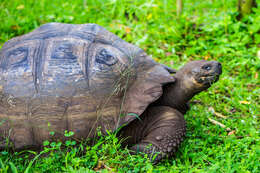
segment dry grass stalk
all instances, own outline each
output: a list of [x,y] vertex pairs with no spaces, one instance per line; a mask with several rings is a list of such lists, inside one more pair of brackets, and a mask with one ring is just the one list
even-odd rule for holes
[[223,124],[213,119],[209,118],[208,118],[210,122],[216,125],[218,125],[223,128],[227,130],[227,131],[231,131],[231,129],[227,127]]

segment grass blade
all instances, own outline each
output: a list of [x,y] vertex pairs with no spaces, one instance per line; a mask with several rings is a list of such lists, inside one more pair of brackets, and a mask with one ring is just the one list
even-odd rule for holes
[[16,166],[11,162],[9,162],[9,167],[10,165],[11,171],[13,173],[18,173]]

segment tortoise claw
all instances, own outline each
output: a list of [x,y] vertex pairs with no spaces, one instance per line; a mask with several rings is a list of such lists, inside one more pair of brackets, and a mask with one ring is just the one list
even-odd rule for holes
[[147,154],[148,156],[148,157],[153,164],[156,164],[163,158],[168,154],[161,152],[159,148],[153,145],[146,143],[140,143],[135,145],[130,148],[131,152],[131,154]]

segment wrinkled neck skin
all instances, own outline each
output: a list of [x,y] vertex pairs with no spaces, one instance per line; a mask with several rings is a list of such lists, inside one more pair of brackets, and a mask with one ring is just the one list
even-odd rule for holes
[[189,108],[188,104],[187,103],[194,95],[200,92],[201,91],[196,90],[191,84],[192,82],[190,78],[183,76],[184,75],[180,72],[177,72],[175,76],[174,77],[176,78],[176,82],[172,84],[168,84],[163,87],[163,94],[156,103],[160,105],[162,105],[169,106],[178,110],[182,113],[184,114]]

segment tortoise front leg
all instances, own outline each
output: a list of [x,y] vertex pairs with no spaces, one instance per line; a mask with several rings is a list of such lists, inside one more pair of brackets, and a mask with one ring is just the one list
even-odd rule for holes
[[129,148],[136,153],[141,152],[148,154],[149,158],[155,163],[156,163],[167,156],[171,156],[177,149],[183,138],[185,134],[185,121],[183,115],[177,110],[170,107],[164,106],[152,106],[154,107],[149,107],[141,117],[141,121],[135,121],[135,123],[131,123],[126,130],[126,135],[128,131],[136,131],[136,127],[141,132],[139,133],[132,134],[132,136],[137,135],[140,140],[136,140],[138,142]]

